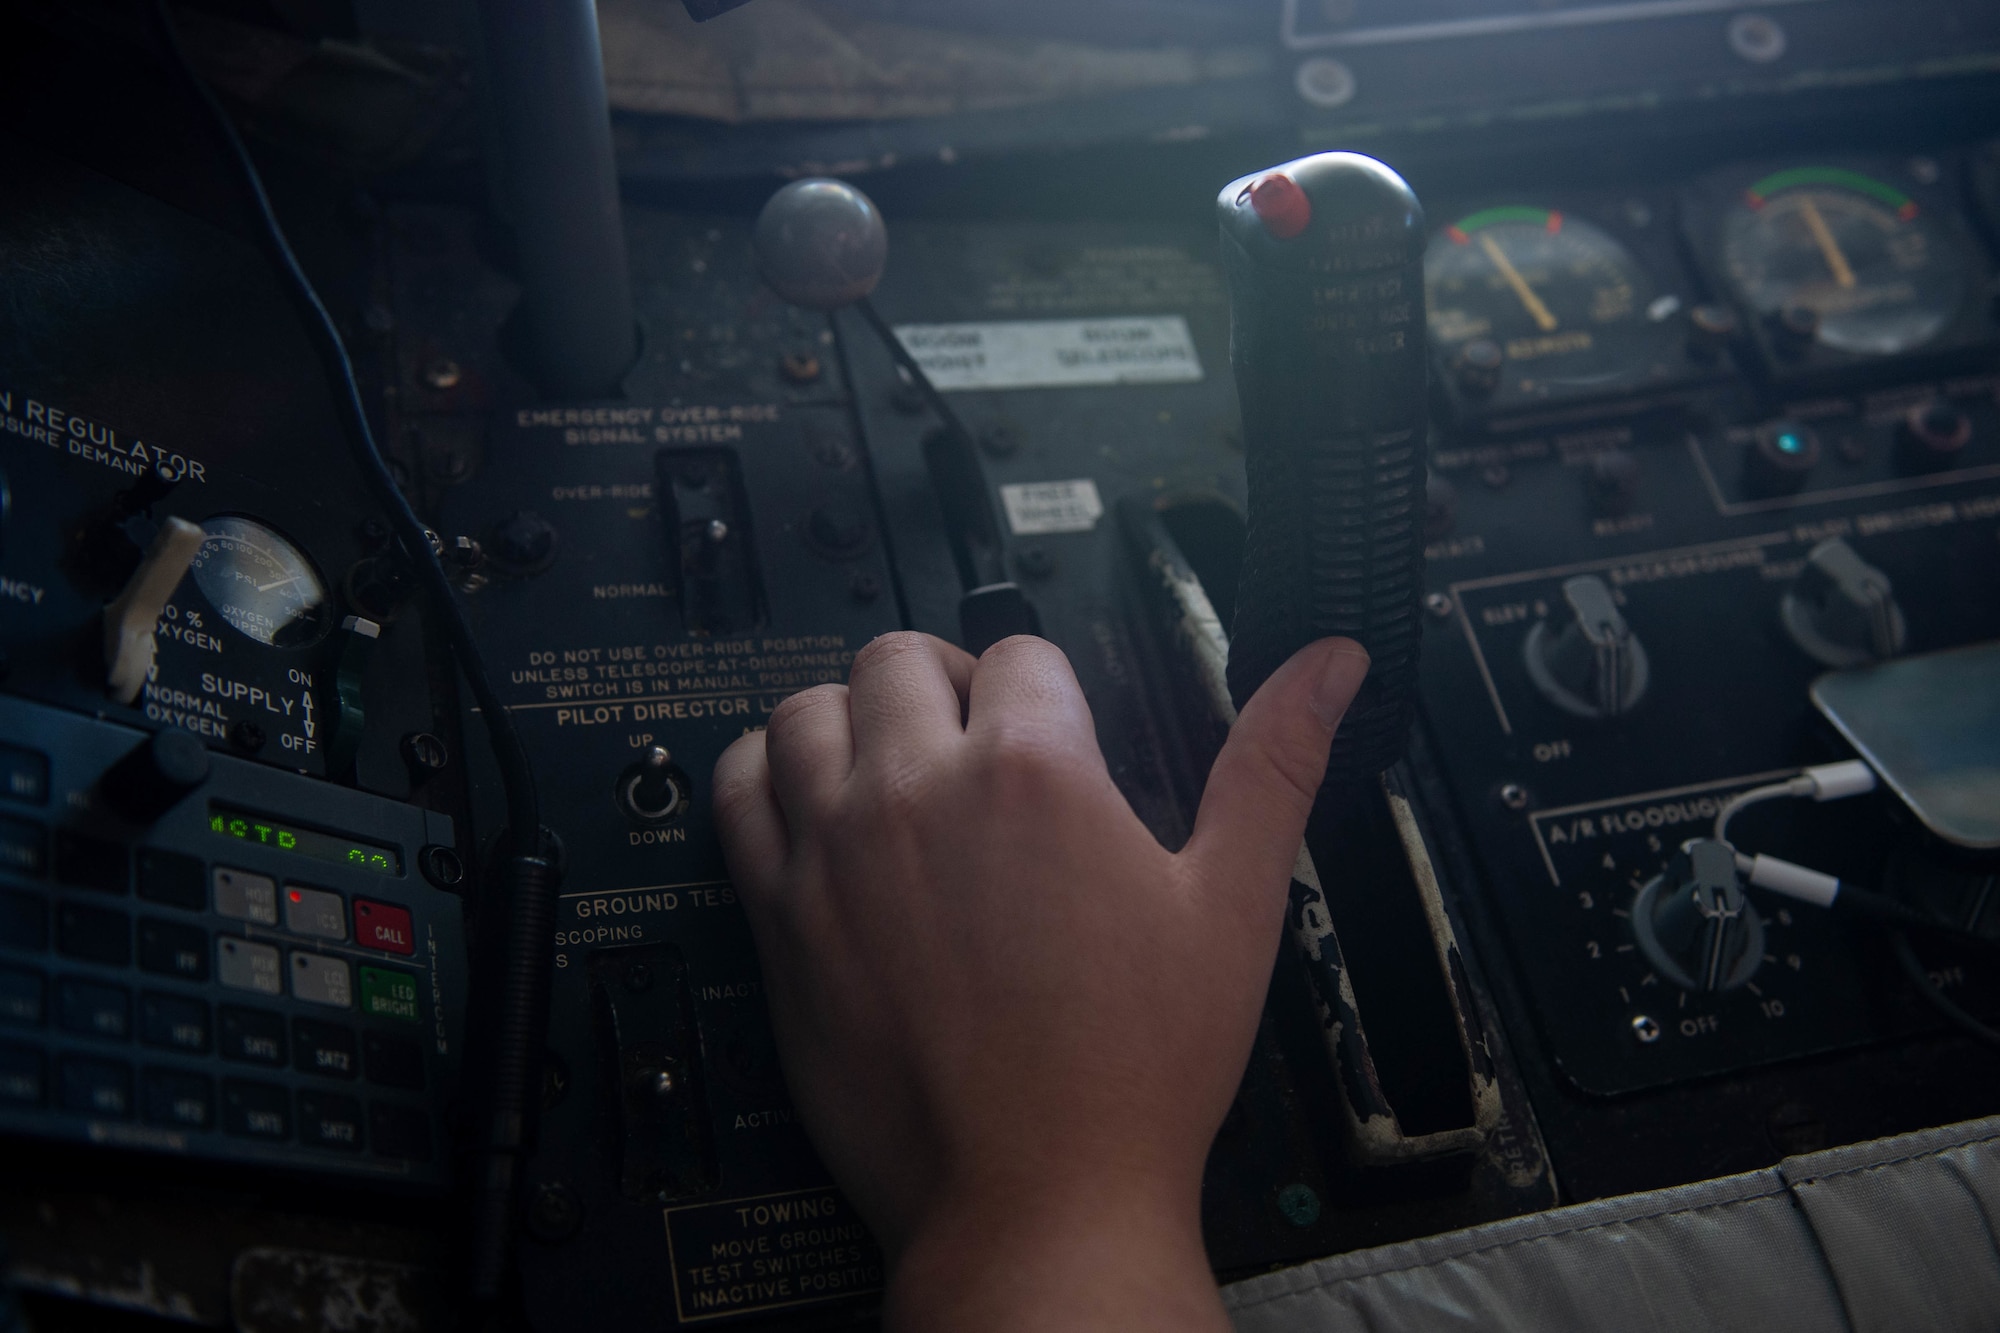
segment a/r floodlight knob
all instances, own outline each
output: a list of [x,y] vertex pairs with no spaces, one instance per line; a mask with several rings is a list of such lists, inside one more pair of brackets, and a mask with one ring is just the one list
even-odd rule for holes
[[1645,884],[1631,907],[1630,918],[1639,950],[1671,984],[1689,990],[1716,992],[1748,984],[1763,959],[1765,931],[1761,918],[1745,894],[1737,871],[1735,851],[1727,844],[1713,839],[1696,839],[1683,844],[1663,873]]
[[839,180],[807,177],[777,190],[761,211],[754,230],[754,247],[761,276],[780,297],[796,306],[825,311],[843,308],[866,298],[880,281],[887,259],[886,229],[878,209],[864,193]]

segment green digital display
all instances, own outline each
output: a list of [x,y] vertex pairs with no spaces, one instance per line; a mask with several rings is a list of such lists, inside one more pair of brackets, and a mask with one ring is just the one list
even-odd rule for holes
[[385,876],[401,876],[402,870],[400,852],[395,848],[297,826],[237,809],[210,804],[210,831],[242,843],[269,847],[322,862],[350,867]]

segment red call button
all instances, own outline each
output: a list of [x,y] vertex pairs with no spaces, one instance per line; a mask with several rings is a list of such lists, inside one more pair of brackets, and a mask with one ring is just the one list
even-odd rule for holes
[[356,898],[353,905],[356,941],[363,946],[405,955],[413,955],[415,951],[411,916],[408,909]]

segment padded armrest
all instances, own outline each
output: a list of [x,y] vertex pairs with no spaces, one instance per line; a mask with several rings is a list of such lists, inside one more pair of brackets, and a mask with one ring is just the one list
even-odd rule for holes
[[1223,1291],[1238,1333],[1427,1333],[1457,1329],[1496,1333],[1702,1329],[1725,1333],[1803,1329],[1991,1333],[2000,1323],[2000,1116],[1788,1159],[1774,1168],[1671,1189],[1577,1205],[1410,1242],[1350,1253],[1235,1283]]

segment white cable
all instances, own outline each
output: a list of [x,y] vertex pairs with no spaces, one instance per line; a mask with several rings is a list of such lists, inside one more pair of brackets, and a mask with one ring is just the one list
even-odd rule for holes
[[1806,769],[1802,775],[1813,783],[1812,798],[1820,802],[1841,799],[1874,791],[1877,784],[1876,776],[1868,764],[1860,760],[1850,760],[1837,763],[1816,766]]
[[1781,798],[1810,796],[1813,792],[1813,786],[1809,778],[1802,774],[1785,782],[1751,789],[1734,796],[1724,803],[1717,813],[1712,835],[1716,841],[1727,843],[1727,827],[1735,816],[1749,806]]
[[1822,908],[1831,908],[1840,891],[1841,885],[1837,877],[1767,855],[1746,856],[1739,853],[1736,857],[1737,868],[1752,884]]
[[1712,836],[1715,840],[1727,843],[1727,827],[1734,817],[1750,805],[1787,797],[1800,798],[1809,797],[1818,802],[1841,799],[1874,791],[1877,784],[1873,770],[1862,760],[1851,760],[1810,767],[1785,782],[1751,789],[1728,800],[1718,811]]

